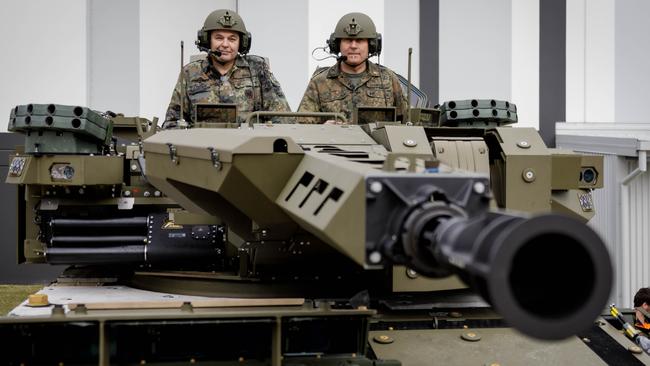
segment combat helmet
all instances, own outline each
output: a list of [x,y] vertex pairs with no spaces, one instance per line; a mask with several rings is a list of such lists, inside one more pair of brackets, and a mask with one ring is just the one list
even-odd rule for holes
[[200,51],[208,51],[210,48],[210,33],[214,30],[225,30],[238,32],[240,35],[240,42],[238,52],[243,55],[249,52],[251,46],[252,38],[251,33],[247,31],[243,20],[240,15],[234,11],[227,9],[222,9],[211,12],[207,17],[202,28],[198,31],[196,44]]
[[331,54],[338,54],[340,51],[340,40],[344,38],[349,38],[368,39],[369,49],[369,56],[379,55],[381,53],[382,41],[381,34],[376,31],[375,25],[371,18],[365,14],[356,12],[347,14],[340,18],[333,32],[327,41],[327,45]]

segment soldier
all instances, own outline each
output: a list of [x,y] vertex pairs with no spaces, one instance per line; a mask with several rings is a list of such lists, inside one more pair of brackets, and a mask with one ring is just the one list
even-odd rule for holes
[[635,295],[633,300],[635,309],[635,323],[634,325],[636,329],[644,333],[646,336],[650,334],[650,315],[648,312],[650,309],[650,288],[640,288]]
[[[263,57],[251,55],[247,55],[251,46],[251,35],[247,30],[241,17],[235,11],[223,9],[209,14],[198,34],[196,43],[200,51],[209,53],[205,59],[192,62],[185,66],[179,76],[168,107],[163,128],[185,127],[178,123],[180,115],[180,99],[184,98],[183,119],[192,124],[196,103],[235,103],[239,112],[266,111],[291,111],[280,85],[273,75]],[[240,112],[238,116],[241,123],[242,116]]]
[[[395,106],[398,120],[403,120],[406,114],[407,105],[397,77],[394,72],[387,68],[368,61],[369,57],[380,54],[382,45],[381,34],[377,33],[374,23],[367,15],[360,13],[350,13],[343,16],[338,22],[334,31],[326,42],[330,52],[335,55],[341,54],[337,59],[337,63],[331,67],[318,69],[312,76],[299,107],[298,112],[343,112],[351,122],[353,109],[358,106],[385,107]],[[320,120],[313,118],[306,118],[302,121],[310,123],[316,123]],[[325,123],[334,123],[332,120]]]

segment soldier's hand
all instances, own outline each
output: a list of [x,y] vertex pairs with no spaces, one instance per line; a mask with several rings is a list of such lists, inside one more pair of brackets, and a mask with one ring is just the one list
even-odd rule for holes
[[348,123],[338,120],[328,120],[323,123],[323,124],[330,125],[341,125],[346,124]]

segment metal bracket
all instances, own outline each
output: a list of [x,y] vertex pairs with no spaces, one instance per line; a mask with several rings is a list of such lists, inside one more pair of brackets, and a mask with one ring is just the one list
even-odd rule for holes
[[585,212],[590,212],[594,210],[594,204],[591,189],[590,191],[584,192],[579,192],[578,195],[578,199],[580,206],[584,213]]
[[167,145],[169,149],[169,153],[171,161],[175,164],[179,164],[179,160],[177,154],[177,148],[171,143],[167,143]]
[[40,201],[40,210],[47,211],[57,210],[59,205],[59,200],[57,199],[44,199]]
[[210,152],[210,157],[213,165],[217,170],[221,170],[222,168],[222,164],[219,160],[219,154],[213,147],[209,147],[207,148]]
[[118,209],[121,210],[131,210],[133,207],[135,202],[135,198],[133,197],[121,197],[119,198],[118,199]]

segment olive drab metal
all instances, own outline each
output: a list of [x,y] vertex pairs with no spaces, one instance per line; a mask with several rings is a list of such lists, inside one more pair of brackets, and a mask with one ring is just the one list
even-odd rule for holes
[[[59,282],[92,283],[92,292],[130,287],[169,293],[169,302],[157,294],[153,300],[115,301],[121,296],[107,295],[99,303],[71,297],[43,317],[0,317],[1,364],[118,364],[159,364],[202,363],[286,365],[347,364],[393,366],[430,364],[432,351],[448,364],[537,364],[538,359],[569,365],[579,351],[584,364],[598,364],[598,356],[572,335],[592,326],[606,304],[613,278],[607,246],[585,222],[594,209],[589,190],[602,186],[603,160],[562,150],[548,151],[535,129],[508,127],[516,122],[516,106],[496,100],[456,100],[435,111],[422,109],[410,125],[396,121],[394,108],[367,107],[356,110],[358,125],[255,123],[259,117],[292,113],[265,111],[251,112],[239,126],[232,105],[201,105],[192,128],[156,131],[147,120],[98,113],[83,107],[43,104],[20,105],[10,111],[9,130],[25,135],[25,147],[11,155],[6,182],[17,187],[19,230],[17,253],[19,262],[71,265]],[[341,113],[293,113],[293,117],[347,118]],[[347,31],[361,36],[370,27],[357,17]],[[78,148],[61,150],[61,133]],[[92,138],[98,150],[89,150],[79,142]],[[538,339],[566,341],[540,343],[507,327]],[[222,22],[237,27],[236,19],[222,17]],[[181,295],[205,296],[178,301]],[[55,293],[48,291],[52,299],[68,299]]]
[[241,16],[234,11],[226,9],[222,9],[211,12],[207,17],[202,28],[198,31],[196,44],[200,51],[208,51],[210,48],[210,37],[211,31],[220,30],[234,31],[240,33],[240,43],[238,52],[243,55],[247,54],[250,51],[252,39],[251,33],[247,31],[245,24]]
[[326,42],[331,54],[338,54],[340,51],[340,40],[348,38],[357,39],[368,39],[369,47],[369,56],[380,55],[382,47],[382,35],[376,31],[375,25],[371,18],[367,15],[362,13],[350,13],[343,16],[338,22],[334,31]]

